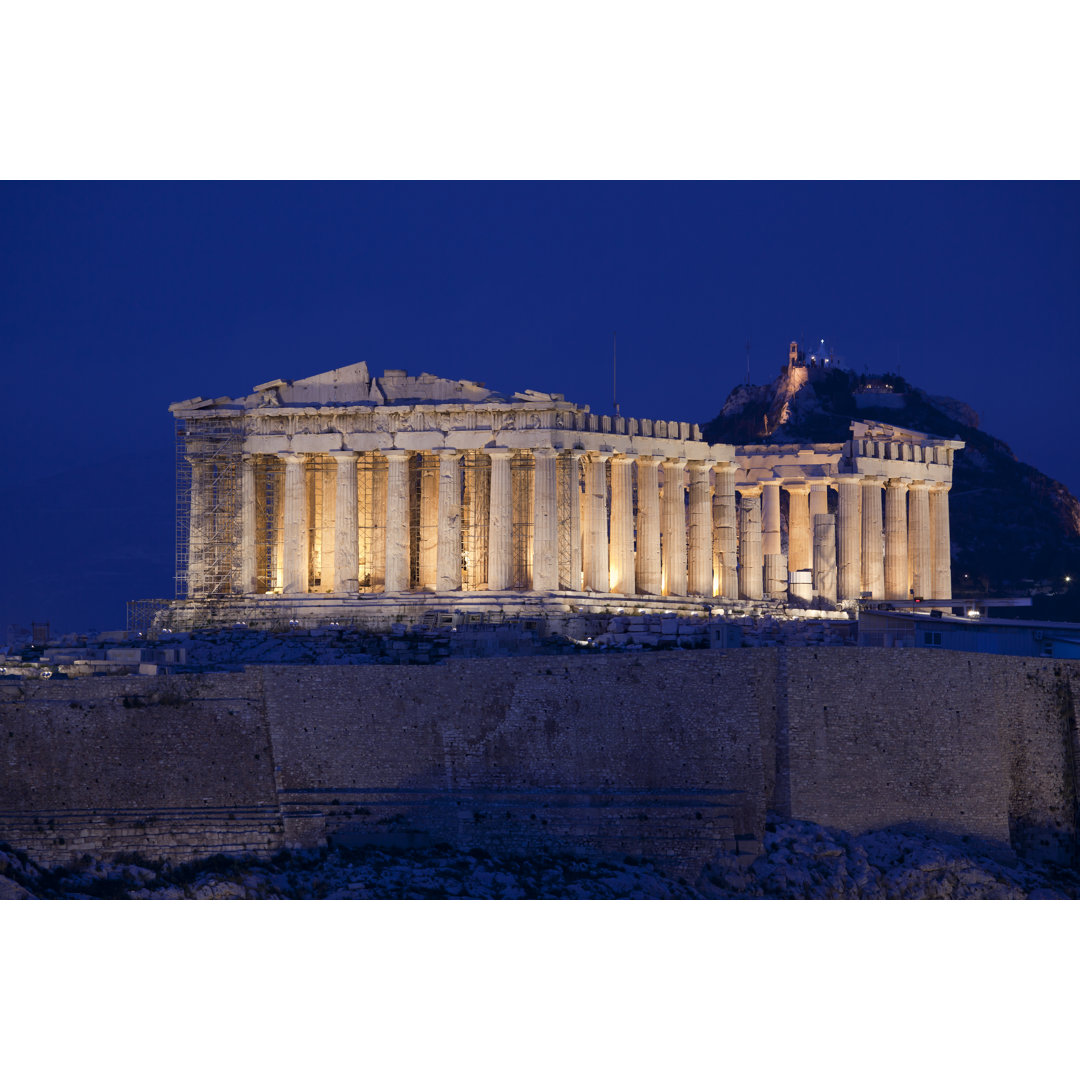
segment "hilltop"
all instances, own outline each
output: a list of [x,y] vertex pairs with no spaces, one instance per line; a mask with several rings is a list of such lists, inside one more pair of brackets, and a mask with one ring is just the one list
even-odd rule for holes
[[847,441],[852,419],[876,420],[946,438],[963,439],[967,447],[956,455],[951,503],[954,596],[1036,594],[1035,618],[1080,618],[1080,590],[1065,584],[1066,575],[1075,578],[1080,570],[1080,501],[1060,483],[1019,460],[1005,442],[980,429],[978,413],[962,401],[930,394],[894,374],[860,375],[844,369],[794,367],[766,385],[740,385],[732,390],[719,414],[702,428],[706,440],[733,444]]

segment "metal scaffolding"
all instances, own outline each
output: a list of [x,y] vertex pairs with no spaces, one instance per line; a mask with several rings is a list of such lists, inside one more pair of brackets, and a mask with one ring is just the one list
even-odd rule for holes
[[243,417],[178,418],[176,422],[176,545],[175,588],[177,599],[212,599],[228,596],[240,591],[240,543],[241,465],[244,436]]

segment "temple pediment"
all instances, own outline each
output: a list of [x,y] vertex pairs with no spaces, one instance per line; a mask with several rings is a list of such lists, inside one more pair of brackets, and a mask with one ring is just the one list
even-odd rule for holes
[[237,398],[193,398],[170,406],[173,412],[186,412],[208,408],[241,408],[248,410],[266,407],[353,405],[498,403],[515,402],[562,402],[564,396],[529,389],[509,396],[490,390],[482,383],[470,380],[448,378],[425,372],[413,376],[400,369],[386,369],[381,376],[373,376],[363,361],[322,373],[294,380],[276,379],[256,385],[251,394]]

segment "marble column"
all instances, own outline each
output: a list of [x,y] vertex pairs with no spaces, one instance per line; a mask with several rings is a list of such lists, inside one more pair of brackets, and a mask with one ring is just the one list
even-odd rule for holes
[[637,460],[637,492],[638,498],[637,517],[636,584],[639,594],[662,595],[661,535],[659,481],[659,460],[651,456],[639,456]]
[[611,453],[589,453],[585,466],[584,556],[585,578],[584,586],[587,591],[605,593],[609,592],[608,538],[607,515],[607,482],[605,465]]
[[558,549],[557,476],[557,451],[552,448],[535,448],[534,453],[532,590],[537,591],[557,591],[559,582]]
[[948,493],[951,485],[947,483],[936,483],[930,488],[929,505],[932,559],[933,599],[951,599],[951,550]]
[[488,578],[489,588],[494,591],[509,590],[512,570],[512,491],[510,466],[512,451],[504,448],[487,450],[491,463],[491,481],[489,511],[488,546]]
[[908,547],[911,570],[911,588],[915,596],[924,599],[932,598],[933,593],[931,535],[929,501],[929,490],[925,480],[915,480],[909,486],[909,532]]
[[882,497],[881,493],[883,478],[879,476],[863,476],[862,482],[862,590],[869,593],[872,599],[879,600],[885,597],[885,580],[883,554],[882,511]]
[[687,566],[685,488],[685,474],[686,458],[665,458],[663,465],[662,510],[661,518],[662,570],[665,584],[664,595],[687,596]]
[[384,593],[406,592],[409,587],[409,508],[408,469],[410,452],[402,449],[392,449],[381,451],[388,461],[386,488],[386,521]]
[[737,527],[735,489],[736,462],[718,462],[714,471],[714,520],[717,533],[717,543],[719,567],[719,596],[735,600],[739,595],[737,548]]
[[837,599],[836,542],[835,516],[830,514],[819,514],[814,517],[813,587],[815,596],[835,604]]
[[636,591],[633,503],[633,458],[618,453],[611,458],[611,495],[609,560],[610,592],[633,595]]
[[207,595],[208,587],[209,538],[212,532],[211,518],[213,503],[213,465],[192,457],[187,457],[191,470],[191,486],[189,510],[188,549],[188,597]]
[[307,502],[305,485],[304,456],[298,453],[279,453],[279,457],[285,462],[284,495],[284,594],[299,594],[308,592],[308,542]]
[[438,508],[438,532],[436,578],[436,592],[458,591],[461,587],[462,560],[461,525],[461,451],[444,449],[438,451],[439,467]]
[[341,594],[355,595],[359,590],[358,573],[359,556],[358,545],[358,508],[357,504],[358,482],[357,471],[358,453],[351,451],[336,451],[329,454],[337,463],[335,494],[333,592]]
[[567,455],[569,461],[568,492],[569,566],[569,580],[562,586],[572,591],[581,591],[583,587],[581,494],[581,466],[582,452],[578,450],[570,450]]
[[739,537],[738,590],[740,599],[761,600],[763,593],[763,562],[761,524],[761,485],[753,485],[739,488]]
[[439,498],[440,472],[437,458],[430,454],[418,453],[416,459],[420,467],[420,482],[419,531],[417,539],[418,549],[419,587],[436,590],[438,574]]
[[256,552],[257,538],[256,487],[253,455],[244,454],[241,463],[241,483],[240,592],[246,594],[253,594],[258,590]]
[[710,596],[714,594],[713,584],[712,535],[712,496],[710,480],[714,462],[709,460],[689,462],[690,485],[689,490],[689,533],[688,588],[691,595]]
[[818,514],[828,514],[828,483],[810,483],[809,510],[811,529],[813,528],[813,520]]
[[780,480],[764,481],[762,500],[762,545],[763,555],[778,554],[782,551],[781,536]]
[[806,483],[787,485],[789,500],[788,525],[788,566],[791,571],[811,569],[812,565],[812,538],[809,508],[809,487]]
[[765,583],[764,594],[767,599],[782,601],[787,600],[788,584],[788,563],[787,556],[782,553],[768,553],[763,556],[764,562],[764,577]]
[[885,509],[885,599],[909,599],[908,535],[906,494],[909,480],[894,478],[886,482]]
[[861,481],[859,475],[843,475],[838,478],[838,522],[837,553],[838,569],[837,580],[839,601],[857,600],[861,590],[862,569],[861,532]]

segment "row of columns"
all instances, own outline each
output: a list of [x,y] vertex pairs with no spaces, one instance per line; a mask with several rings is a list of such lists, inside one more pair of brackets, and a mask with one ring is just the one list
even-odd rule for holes
[[[735,463],[569,451],[573,477],[584,458],[584,499],[569,498],[569,581],[599,593],[708,596],[735,585]],[[461,451],[440,449],[438,472],[422,494],[421,513],[425,536],[436,535],[433,552],[424,548],[419,557],[434,560],[432,579],[438,592],[461,589]],[[560,588],[557,468],[559,452],[553,448],[533,449],[532,589],[551,592]],[[307,504],[302,453],[279,452],[284,465],[282,509],[282,592],[289,595],[308,591]],[[333,592],[358,591],[357,451],[335,451],[328,454],[336,463],[332,558]],[[387,461],[384,591],[407,591],[410,578],[409,511],[409,450],[381,450]],[[488,587],[496,592],[510,588],[513,563],[511,449],[490,449],[490,491],[487,509]],[[246,455],[241,471],[241,574],[244,592],[256,591],[256,511],[254,459]],[[204,485],[193,477],[192,513]],[[689,517],[686,504],[686,471],[689,475]],[[193,523],[191,558],[197,561]],[[723,570],[714,585],[717,558]],[[637,465],[637,510],[633,469]],[[716,497],[711,481],[716,468]]]
[[[789,495],[787,563],[791,570],[813,569],[815,594],[834,600],[851,600],[867,593],[872,599],[951,598],[951,561],[948,500],[949,483],[853,475],[837,477],[837,514],[828,514],[828,485],[800,483],[785,485]],[[780,578],[768,569],[769,559],[781,556],[780,517],[780,480],[739,487],[739,596],[748,599],[760,599],[772,591],[769,582]],[[883,524],[881,490],[886,490]]]
[[[584,499],[569,498],[569,581],[596,593],[720,596],[754,599],[782,594],[790,570],[813,568],[815,594],[846,601],[865,593],[875,599],[946,598],[951,595],[948,484],[857,475],[837,477],[837,514],[829,515],[827,483],[769,481],[740,487],[736,511],[735,463],[582,452],[566,451],[575,466],[584,458]],[[460,590],[462,583],[461,451],[440,450],[438,473],[426,473],[421,504],[425,537],[437,537],[422,553],[438,592]],[[532,589],[545,592],[560,589],[557,450],[533,449]],[[385,591],[407,591],[410,579],[409,450],[382,450],[388,463],[385,514]],[[489,449],[487,582],[492,591],[509,589],[513,573],[511,449]],[[357,452],[330,452],[336,464],[332,558],[333,592],[358,592]],[[284,452],[282,582],[285,594],[308,591],[307,510],[303,454]],[[254,459],[245,456],[241,474],[241,573],[244,591],[256,591]],[[197,517],[209,483],[193,465],[191,552],[194,585],[201,537]],[[788,553],[782,557],[780,486],[788,491]],[[637,465],[636,508],[633,469]]]

